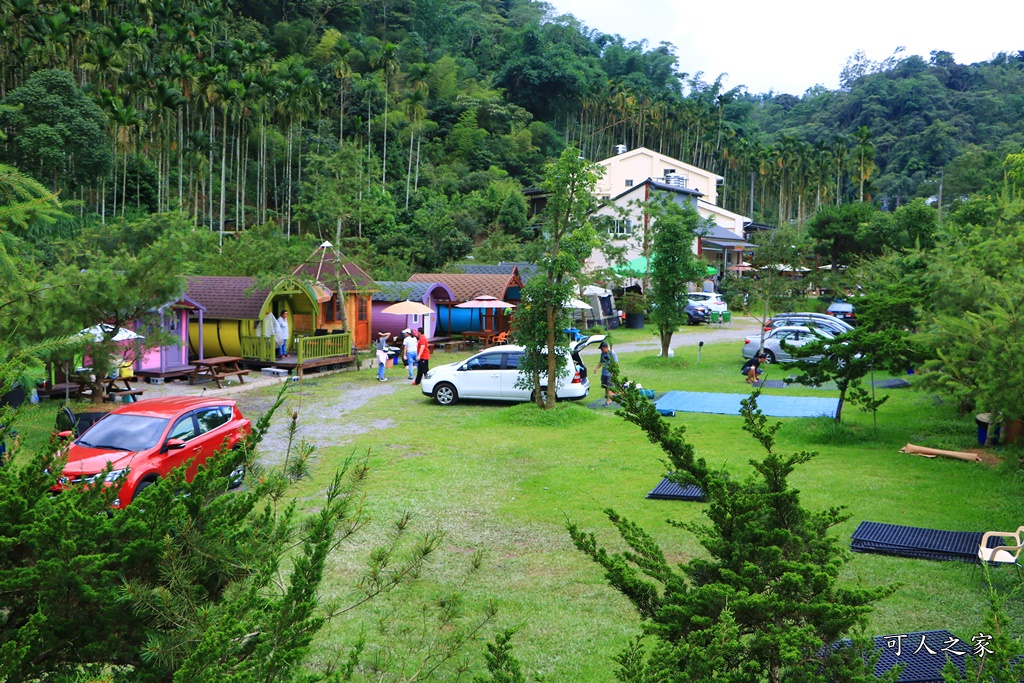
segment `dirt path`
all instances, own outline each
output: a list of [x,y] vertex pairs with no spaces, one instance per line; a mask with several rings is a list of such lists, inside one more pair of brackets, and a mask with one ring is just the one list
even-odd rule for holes
[[[362,407],[375,397],[394,393],[405,381],[403,368],[401,377],[396,373],[389,382],[365,384],[352,382],[345,382],[332,389],[329,395],[319,392],[315,397],[305,396],[303,401],[299,419],[298,439],[303,439],[319,448],[342,445],[351,441],[354,436],[373,430],[389,428],[394,425],[391,418],[359,421],[345,418],[349,413]],[[260,448],[263,464],[273,466],[282,464],[288,441],[287,427],[293,410],[298,409],[298,395],[296,391],[276,413],[271,426]],[[235,396],[243,414],[255,420],[273,404],[273,397],[248,393]]]

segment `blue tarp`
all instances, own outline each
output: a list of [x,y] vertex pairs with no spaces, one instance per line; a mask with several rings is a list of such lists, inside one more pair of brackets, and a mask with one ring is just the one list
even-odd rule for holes
[[[670,391],[658,400],[655,405],[660,410],[738,415],[741,407],[740,401],[748,396],[744,394],[734,394]],[[761,395],[758,400],[758,406],[765,415],[775,417],[808,417],[825,416],[834,418],[838,405],[838,399],[826,398],[778,396]]]

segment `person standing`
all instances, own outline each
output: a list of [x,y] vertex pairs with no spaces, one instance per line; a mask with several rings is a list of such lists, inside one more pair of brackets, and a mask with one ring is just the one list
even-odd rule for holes
[[387,381],[385,374],[386,367],[388,360],[388,348],[387,344],[388,338],[388,332],[381,330],[378,334],[376,349],[376,356],[378,363],[378,380],[382,382]]
[[414,375],[417,364],[417,340],[410,329],[406,328],[403,332],[404,337],[403,341],[403,345],[408,373],[408,378],[410,381],[414,379]]
[[287,355],[287,345],[289,334],[288,312],[285,309],[277,320],[277,326],[275,338],[278,346],[278,357],[280,358]]
[[618,363],[617,354],[611,349],[608,341],[602,341],[600,345],[600,360],[597,366],[601,371],[601,385],[605,390],[605,401],[604,406],[610,406],[615,395],[612,389],[612,377],[609,365],[612,362]]
[[417,350],[418,366],[417,375],[412,385],[419,385],[423,378],[429,370],[429,363],[430,353],[429,342],[421,327],[418,333]]

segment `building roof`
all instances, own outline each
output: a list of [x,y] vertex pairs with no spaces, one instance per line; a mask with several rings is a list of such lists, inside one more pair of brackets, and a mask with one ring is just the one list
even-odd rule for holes
[[445,284],[453,293],[453,301],[461,302],[468,301],[482,294],[494,296],[500,299],[504,298],[509,287],[521,287],[521,280],[514,274],[421,273],[412,275],[408,282],[436,282]]
[[460,269],[462,273],[469,274],[512,274],[516,269],[516,264],[504,262],[496,265],[476,264],[452,264],[452,268],[456,268]]
[[608,157],[597,162],[602,165],[608,165],[615,161],[637,156],[648,156],[660,159],[694,172],[713,178],[723,178],[723,176],[655,151],[641,146],[625,152]]
[[537,264],[528,262],[500,262],[499,265],[504,265],[511,264],[516,266],[520,281],[525,285],[539,270],[539,266]]
[[271,290],[268,288],[254,289],[257,279],[250,277],[208,276],[193,276],[187,278],[187,297],[205,307],[204,316],[209,319],[258,319],[262,307]]
[[442,282],[412,282],[390,281],[377,281],[378,290],[372,294],[372,301],[377,302],[395,302],[407,300],[423,302],[431,291],[440,288],[446,293],[450,293],[449,288]]
[[705,196],[699,190],[692,188],[685,187],[681,185],[669,184],[656,181],[651,178],[648,178],[643,181],[632,186],[609,200],[613,202],[647,185],[654,189],[694,196],[698,198]]
[[357,265],[344,259],[341,254],[337,252],[329,242],[325,242],[316,249],[305,262],[294,269],[293,275],[308,278],[334,289],[340,284],[342,289],[349,290],[374,291],[377,287],[375,281]]

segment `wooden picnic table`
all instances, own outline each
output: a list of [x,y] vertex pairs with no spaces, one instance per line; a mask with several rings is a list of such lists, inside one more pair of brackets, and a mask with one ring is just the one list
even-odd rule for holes
[[223,388],[221,381],[230,376],[236,376],[241,384],[244,384],[244,375],[249,374],[249,370],[243,369],[238,366],[243,358],[230,356],[220,356],[191,361],[195,368],[190,378],[190,384],[194,384],[198,381],[207,380],[213,380],[219,388]]
[[[131,385],[131,381],[135,380],[135,377],[115,377],[103,379],[104,393],[104,399],[112,401],[119,397],[127,397],[130,402],[134,402],[146,391],[142,389],[134,389]],[[120,381],[121,386],[117,386]]]
[[498,333],[492,330],[484,330],[482,331],[467,331],[461,333],[465,340],[470,343],[477,344],[477,343],[486,345],[487,341],[492,337]]

